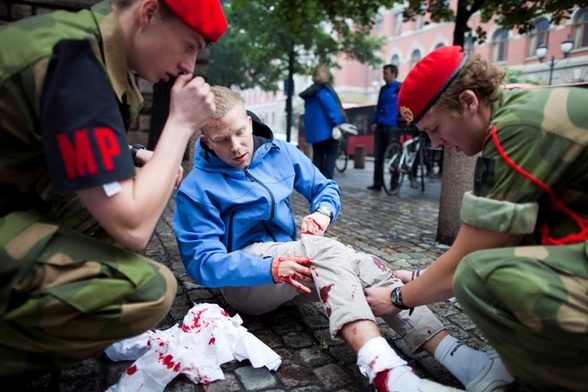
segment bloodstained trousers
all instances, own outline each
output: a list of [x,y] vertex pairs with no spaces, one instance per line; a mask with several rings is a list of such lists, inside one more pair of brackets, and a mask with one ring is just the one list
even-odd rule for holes
[[[287,255],[306,256],[310,258],[314,285],[308,285],[314,292],[308,295],[301,293],[292,286],[285,284],[274,284],[244,287],[224,287],[222,293],[229,304],[238,311],[250,314],[261,314],[269,312],[284,304],[295,304],[320,300],[329,319],[331,336],[335,337],[345,324],[359,320],[370,320],[375,322],[375,318],[364,296],[363,289],[367,287],[394,287],[402,285],[401,281],[393,277],[393,273],[382,260],[375,256],[356,251],[331,238],[309,235],[302,235],[301,239],[293,242],[279,243],[273,242],[252,244],[242,250],[247,253],[274,258]],[[444,329],[441,323],[427,307],[416,307],[411,317],[406,310],[392,317],[385,317],[384,320],[402,337],[410,352],[416,352],[428,340]]]

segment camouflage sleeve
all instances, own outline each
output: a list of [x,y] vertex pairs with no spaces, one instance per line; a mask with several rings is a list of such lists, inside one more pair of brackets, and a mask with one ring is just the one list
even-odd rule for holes
[[40,122],[50,175],[56,192],[69,192],[98,186],[111,182],[134,177],[135,170],[128,148],[125,125],[115,95],[105,71],[94,55],[89,40],[63,40],[55,46],[46,77],[40,103]]
[[533,232],[535,228],[538,212],[538,203],[514,203],[507,201],[500,201],[476,196],[470,192],[464,194],[460,216],[462,221],[472,226],[505,233],[518,234],[529,234]]
[[546,220],[551,222],[550,226],[562,221],[560,217],[554,218],[549,212],[549,196],[544,188],[520,173],[501,156],[499,149],[503,150],[516,166],[552,190],[557,199],[574,208],[579,205],[576,199],[582,195],[578,192],[579,180],[586,177],[585,170],[587,165],[582,157],[588,134],[580,125],[586,122],[582,120],[585,110],[576,108],[578,99],[574,99],[573,94],[586,94],[572,89],[538,89],[538,91],[514,98],[507,104],[494,108],[497,144],[490,134],[485,142],[482,157],[478,158],[474,180],[474,193],[464,196],[462,208],[462,219],[467,223],[479,227],[518,234],[532,233],[535,222]]

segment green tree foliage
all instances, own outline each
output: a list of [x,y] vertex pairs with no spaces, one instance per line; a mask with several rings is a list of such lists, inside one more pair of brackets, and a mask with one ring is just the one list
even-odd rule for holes
[[479,27],[474,31],[467,24],[470,18],[474,13],[479,12],[481,23],[488,22],[494,18],[497,24],[507,29],[517,29],[520,34],[528,33],[534,29],[534,20],[541,15],[550,14],[552,23],[557,24],[562,20],[570,17],[574,6],[584,7],[588,6],[588,0],[541,0],[537,1],[519,0],[459,0],[456,11],[449,8],[449,0],[429,0],[424,2],[420,0],[409,0],[404,11],[405,20],[412,20],[418,15],[429,14],[432,22],[455,22],[453,42],[456,45],[463,45],[465,34],[470,34],[475,41],[485,42],[487,33],[483,28]]
[[[550,14],[554,25],[569,16],[574,6],[588,7],[588,0],[541,0],[537,1],[517,0],[459,0],[456,10],[450,9],[448,0],[410,0],[406,1],[390,0],[357,0],[335,1],[313,0],[227,0],[225,5],[229,26],[227,32],[220,41],[211,48],[209,79],[214,83],[243,88],[258,86],[265,90],[274,90],[278,88],[275,82],[287,78],[289,73],[309,73],[311,67],[320,62],[335,66],[337,57],[341,54],[376,67],[382,64],[378,53],[385,39],[370,37],[370,32],[379,15],[379,10],[404,3],[404,20],[412,20],[418,15],[428,15],[431,22],[451,22],[455,24],[453,44],[463,45],[466,33],[476,41],[485,42],[487,33],[479,26],[474,32],[467,22],[474,13],[479,12],[482,23],[494,19],[498,24],[507,29],[517,28],[520,34],[532,31],[534,19],[543,14]],[[294,61],[289,68],[289,60]]]
[[336,56],[343,54],[349,58],[379,66],[382,62],[377,55],[384,42],[384,38],[370,37],[371,29],[376,20],[380,6],[391,6],[395,1],[357,0],[339,2],[316,0],[233,0],[224,4],[229,24],[228,30],[219,42],[212,46],[209,71],[209,79],[212,83],[247,88],[258,86],[265,90],[274,90],[279,87],[275,82],[287,78],[290,69],[288,61],[293,60],[293,72],[298,73],[309,73],[311,67],[321,62],[336,67]]

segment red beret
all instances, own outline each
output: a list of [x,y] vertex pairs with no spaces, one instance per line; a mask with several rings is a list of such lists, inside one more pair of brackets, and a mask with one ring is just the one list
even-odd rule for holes
[[221,5],[220,0],[164,0],[165,4],[187,25],[200,35],[210,44],[216,42],[223,34],[227,28],[227,22]]
[[400,113],[405,120],[409,123],[414,122],[418,122],[435,103],[455,78],[467,60],[467,53],[463,53],[461,46],[443,46],[430,53],[419,61],[406,77],[402,84],[398,99],[398,105]]

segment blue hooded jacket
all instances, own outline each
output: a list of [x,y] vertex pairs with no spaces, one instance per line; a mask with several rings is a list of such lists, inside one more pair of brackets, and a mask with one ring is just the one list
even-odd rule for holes
[[289,197],[295,189],[310,202],[310,212],[315,211],[320,204],[330,207],[334,213],[333,222],[337,217],[340,207],[340,192],[335,181],[326,179],[302,152],[287,142],[274,139],[270,129],[263,124],[254,122],[254,142],[256,149],[249,167],[245,170],[232,167],[222,161],[198,140],[193,169],[182,182],[177,193],[173,224],[182,260],[189,274],[196,282],[207,287],[250,286],[273,283],[271,272],[271,259],[245,253],[239,250],[255,242],[286,242],[298,240],[298,232]]
[[302,93],[299,96],[305,100],[305,112],[303,117],[305,130],[305,139],[307,144],[312,144],[326,140],[331,138],[333,128],[345,122],[344,113],[340,105],[339,99],[332,87],[328,84],[314,84]]

